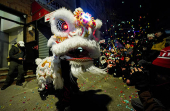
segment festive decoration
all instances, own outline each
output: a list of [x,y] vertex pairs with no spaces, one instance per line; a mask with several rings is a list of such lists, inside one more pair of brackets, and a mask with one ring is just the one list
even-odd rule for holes
[[[94,58],[98,58],[100,55],[100,47],[98,43],[100,39],[99,37],[100,33],[98,29],[102,26],[102,22],[98,19],[94,20],[94,16],[93,18],[89,13],[82,12],[84,11],[80,8],[77,8],[73,13],[65,8],[61,8],[61,9],[56,10],[52,15],[50,19],[52,33],[54,34],[48,41],[47,46],[52,48],[51,49],[53,56],[51,57],[47,57],[44,59],[39,59],[41,58],[36,59],[36,63],[38,66],[36,72],[37,80],[38,78],[39,91],[42,91],[48,88],[47,84],[52,83],[53,83],[55,89],[62,89],[64,85],[63,78],[61,70],[61,66],[60,62],[62,59],[66,59],[70,61],[71,67],[71,74],[75,77],[81,76],[83,74],[88,71],[92,74],[106,74],[106,72],[105,71],[94,66],[92,62]],[[80,46],[82,50],[81,52],[86,52],[86,54],[82,53],[79,58],[74,57],[74,54],[70,53],[69,52],[79,48]],[[82,66],[84,70],[77,70],[77,66],[81,69]],[[77,72],[76,71],[81,71],[79,72],[81,73]]]

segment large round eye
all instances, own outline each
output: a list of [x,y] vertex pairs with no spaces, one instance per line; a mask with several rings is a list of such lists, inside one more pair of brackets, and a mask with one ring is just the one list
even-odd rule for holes
[[57,29],[61,31],[67,31],[68,30],[68,26],[66,22],[62,20],[57,20]]

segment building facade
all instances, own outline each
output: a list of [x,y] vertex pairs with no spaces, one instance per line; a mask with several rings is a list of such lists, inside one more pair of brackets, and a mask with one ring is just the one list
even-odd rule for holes
[[[25,25],[30,22],[32,21],[31,10],[31,5],[32,1],[30,0],[24,1],[26,0],[0,0],[0,51],[1,55],[0,60],[0,68],[8,67],[8,62],[7,64],[6,58],[8,55],[9,51],[11,48],[12,44],[19,41],[30,41],[36,39],[34,38],[28,37],[30,35],[27,35],[28,33],[27,31],[26,33],[26,29]],[[26,38],[26,34],[27,36]]]
[[[8,67],[9,63],[7,63],[6,58],[9,54],[9,50],[11,49],[12,44],[21,40],[25,42],[27,53],[27,61],[30,66],[34,66],[31,64],[35,64],[35,58],[39,57],[43,59],[45,56],[49,56],[50,55],[48,51],[43,50],[47,50],[46,43],[47,41],[51,36],[52,35],[50,26],[49,22],[45,22],[45,15],[59,8],[64,7],[73,11],[78,7],[81,7],[85,12],[89,12],[95,19],[101,19],[103,23],[102,30],[105,30],[106,26],[106,17],[104,5],[104,0],[4,0],[0,0],[0,51],[1,55],[0,60],[0,68],[7,67]],[[35,46],[39,46],[38,50],[33,50]]]

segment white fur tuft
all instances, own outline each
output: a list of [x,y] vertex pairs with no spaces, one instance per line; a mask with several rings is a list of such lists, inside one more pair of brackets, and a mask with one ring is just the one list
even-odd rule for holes
[[51,46],[57,43],[55,41],[57,40],[53,37],[55,36],[50,36],[52,37],[48,40],[47,45],[49,47],[53,47]]
[[102,21],[98,19],[95,20],[96,24],[95,30],[96,29],[100,29],[102,25]]
[[35,60],[37,66],[38,65],[42,62],[42,59],[38,58]]
[[90,55],[88,55],[92,58],[98,58],[100,55],[100,47],[98,43],[94,40],[91,40],[79,37],[80,36],[76,36],[74,37],[73,37],[69,39],[65,40],[65,41],[58,44],[53,45],[51,49],[54,54],[55,52],[55,55],[65,55],[68,51],[76,49],[79,47],[81,47],[87,50],[87,52],[88,50]]
[[[51,29],[52,33],[56,35],[56,36],[63,37],[67,37],[70,31],[71,32],[75,30],[75,22],[76,20],[72,12],[71,11],[64,8],[59,8],[61,9],[56,10],[53,14],[51,18],[50,17]],[[57,29],[57,24],[58,20],[62,20],[61,19],[65,21],[68,26],[68,30],[66,31],[61,31]]]

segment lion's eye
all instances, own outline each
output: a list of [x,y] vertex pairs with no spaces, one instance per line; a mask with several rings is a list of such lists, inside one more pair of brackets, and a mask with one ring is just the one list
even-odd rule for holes
[[68,26],[66,22],[62,20],[57,20],[57,29],[61,31],[67,31],[68,30]]

